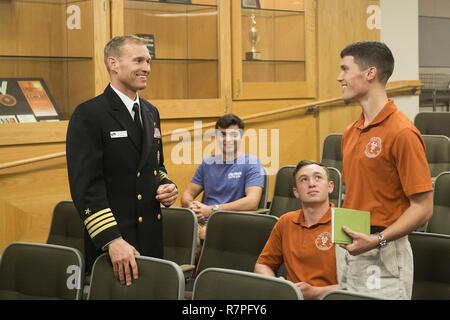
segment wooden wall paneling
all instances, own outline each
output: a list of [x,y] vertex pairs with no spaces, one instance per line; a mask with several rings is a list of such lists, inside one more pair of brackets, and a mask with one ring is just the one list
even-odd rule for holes
[[[39,144],[21,145],[17,146],[8,145],[7,147],[3,146],[0,147],[2,152],[2,159],[1,163],[9,163],[13,162],[32,158],[37,157],[44,156],[58,152],[65,152],[65,147],[64,142],[55,142],[53,143],[45,143]],[[20,169],[20,166],[16,167]]]
[[[7,55],[42,56],[61,56],[65,54],[63,43],[63,34],[61,26],[63,19],[60,3],[39,3],[12,1],[2,2],[2,11],[6,15],[1,17],[2,28],[5,33],[6,46],[1,45],[0,53]],[[22,21],[27,21],[27,23],[19,23]]]
[[294,0],[296,1],[288,0],[260,0],[261,8],[268,9],[282,10],[303,11],[304,9],[304,0]]
[[[15,167],[0,169],[0,255],[6,245],[14,241],[22,241],[45,242],[48,235],[53,208],[58,201],[70,199],[70,195],[67,175],[66,162],[64,157]],[[0,125],[0,158],[2,164],[65,151],[65,141],[67,126],[67,121],[49,122]]]
[[111,0],[110,11],[110,18],[111,38],[117,36],[125,34],[124,31],[124,0]]
[[[192,2],[193,4],[208,5],[213,5],[211,6],[217,5],[217,0],[193,0]],[[219,1],[220,3],[220,0]]]
[[17,39],[16,24],[17,20],[15,12],[16,12],[14,2],[8,1],[0,1],[0,39],[2,39],[2,44],[0,47],[0,54],[4,55],[17,54]]
[[192,99],[203,99],[207,98],[211,99],[215,99],[219,98],[219,85],[218,62],[191,61],[187,66],[187,76],[188,94],[187,98]]
[[306,81],[306,76],[305,63],[277,63],[276,68],[275,81],[280,82],[292,82],[290,81],[297,82]]
[[124,24],[124,30],[125,34],[134,34],[139,33],[154,34],[155,40],[155,51],[157,59],[185,59],[187,56],[187,19],[185,10],[179,11],[186,6],[175,5],[177,6],[162,4],[142,3],[134,1],[128,1],[125,3]]
[[[105,80],[103,90],[98,84],[97,93],[96,90],[95,79],[92,70],[95,70],[94,62],[93,58],[88,60],[71,60],[67,62],[67,74],[66,81],[68,82],[67,89],[67,99],[66,105],[64,105],[63,111],[64,119],[69,120],[73,112],[78,105],[96,96],[100,91],[102,92],[106,86],[106,78]],[[99,68],[106,68],[103,63]],[[99,72],[107,72],[99,70]]]
[[283,10],[302,11],[304,10],[305,6],[305,0],[294,0],[296,1],[288,0],[273,0],[274,8],[276,9]]
[[157,99],[186,99],[188,96],[188,82],[187,84],[188,76],[187,63],[184,61],[156,60],[151,63],[151,72],[148,81],[147,88],[141,92],[142,96],[150,100]]
[[236,63],[236,61],[242,61],[244,56],[243,57],[244,48],[242,48],[243,44],[243,22],[240,15],[240,6],[235,2],[231,2],[231,25],[232,43],[230,42],[232,49],[232,63],[231,67],[232,75],[232,95],[233,99],[238,99],[242,96],[243,74],[243,67],[241,63]]
[[[324,99],[341,96],[341,90],[340,86],[336,79],[340,70],[340,51],[348,44],[352,42],[364,40],[380,40],[380,30],[369,30],[367,27],[367,20],[369,16],[366,12],[368,6],[374,4],[379,5],[379,1],[369,0],[343,0],[339,1],[329,0],[318,0],[318,62],[319,92],[318,99]],[[321,147],[324,137],[330,133],[337,132],[342,132],[351,122],[355,121],[361,112],[358,106],[344,107],[329,108],[320,111],[319,120],[319,125],[320,137],[318,142]]]
[[187,6],[188,9],[187,14],[186,24],[185,28],[187,29],[187,53],[186,58],[191,59],[218,59],[218,13],[217,8],[206,7]]
[[209,113],[211,114],[220,115],[226,113],[228,113],[231,108],[233,94],[232,89],[233,85],[232,74],[233,69],[232,62],[232,53],[231,20],[231,7],[229,3],[225,1],[219,1],[218,5],[219,11],[219,18],[218,22],[219,26],[219,44],[218,42],[219,50],[219,90],[220,103],[217,109]]
[[154,105],[158,107],[160,114],[161,119],[167,120],[174,119],[183,119],[217,117],[223,114],[223,102],[218,99],[200,99],[191,101],[184,99],[164,100],[160,100],[152,99],[151,101]]
[[[52,211],[57,202],[70,199],[70,195],[67,178],[67,172],[64,158],[63,158],[32,165],[27,165],[7,170],[1,170],[0,175],[0,188],[2,192],[0,196],[0,207],[3,209],[0,212],[0,226],[3,221],[12,229],[1,235],[0,246],[0,251],[2,251],[5,245],[11,242],[18,241],[46,242],[50,226]],[[6,152],[13,152],[12,148]],[[64,144],[60,146],[64,149]]]
[[[53,143],[61,142],[65,141],[68,122],[66,121],[61,121],[57,122],[46,122],[15,124],[2,124],[0,127],[0,146],[28,144]],[[0,158],[1,159],[2,163],[4,158]]]
[[62,6],[64,20],[61,27],[65,30],[64,34],[66,34],[67,55],[77,57],[93,57],[94,53],[94,48],[93,44],[94,40],[93,5],[92,0],[84,0],[80,1],[72,1],[72,3],[80,8],[81,21],[80,25],[80,29],[74,29],[66,30],[66,23],[67,16],[66,11],[66,5]]
[[[68,5],[62,2],[40,2],[18,1],[3,1],[0,5],[1,36],[3,45],[0,48],[0,54],[9,55],[34,56],[44,56],[63,57],[67,56],[84,57],[92,57],[92,47],[85,43],[92,43],[92,0],[86,0],[84,1],[77,1],[76,5],[80,7],[81,13],[81,29],[67,30],[66,21],[68,16],[66,10]],[[25,21],[28,23],[20,23],[20,21]]]
[[257,62],[257,61],[253,62],[245,62],[243,66],[243,82],[270,82],[275,81],[275,65],[272,63]]
[[[306,70],[307,92],[304,97],[314,98],[318,99],[318,95],[319,79],[317,74],[318,72],[318,65],[320,61],[317,57],[317,50],[318,46],[317,37],[318,27],[317,16],[322,13],[317,9],[317,0],[305,0],[305,44]],[[323,79],[320,81],[328,81]]]
[[288,60],[301,61],[305,60],[305,18],[304,14],[299,15],[298,13],[286,13],[278,12],[274,18],[274,33],[275,35],[273,45],[275,51],[274,56],[274,60]]
[[29,215],[22,210],[16,207],[6,200],[0,198],[0,255],[4,250],[11,242],[17,241],[22,238],[24,234],[26,234],[29,229],[30,221]]
[[106,0],[96,0],[92,2],[93,6],[93,26],[94,30],[93,35],[94,40],[93,45],[93,50],[94,54],[93,58],[94,62],[94,83],[95,87],[94,96],[102,93],[109,82],[109,76],[104,63],[104,47],[111,38],[110,2]]

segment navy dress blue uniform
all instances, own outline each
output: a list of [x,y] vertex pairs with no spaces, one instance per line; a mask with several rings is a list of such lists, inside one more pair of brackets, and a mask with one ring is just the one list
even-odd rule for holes
[[73,201],[86,227],[85,238],[85,251],[87,270],[91,268],[94,261],[107,243],[121,236],[139,251],[141,255],[163,258],[162,218],[159,202],[155,199],[158,185],[173,183],[168,177],[164,164],[163,148],[161,138],[160,119],[158,110],[146,100],[140,99],[143,133],[140,134],[126,106],[109,85],[102,94],[78,106],[73,114],[68,127],[66,151],[70,188]]

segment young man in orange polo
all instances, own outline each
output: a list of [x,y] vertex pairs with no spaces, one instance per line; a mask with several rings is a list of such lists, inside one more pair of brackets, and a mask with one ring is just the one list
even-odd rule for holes
[[300,202],[302,209],[284,214],[280,217],[255,265],[255,272],[263,275],[275,276],[278,269],[283,262],[287,270],[287,279],[295,283],[306,299],[318,299],[329,291],[338,289],[336,269],[335,247],[331,242],[331,207],[328,195],[333,191],[334,185],[331,179],[327,168],[321,164],[311,161],[301,161],[296,167],[293,177],[295,186],[293,190],[296,197]]
[[341,288],[391,299],[410,299],[412,294],[413,272],[413,260],[411,248],[407,235],[418,227],[426,223],[431,218],[433,203],[431,177],[426,157],[424,144],[420,133],[410,120],[398,110],[394,102],[387,97],[385,86],[394,69],[394,59],[391,51],[385,44],[378,42],[361,42],[351,44],[341,51],[341,72],[337,79],[341,83],[344,101],[357,101],[362,107],[362,116],[345,130],[343,138],[343,178],[346,189],[344,207],[348,208],[371,211],[371,237],[345,228],[343,229],[353,240],[352,244],[337,248],[338,274]]

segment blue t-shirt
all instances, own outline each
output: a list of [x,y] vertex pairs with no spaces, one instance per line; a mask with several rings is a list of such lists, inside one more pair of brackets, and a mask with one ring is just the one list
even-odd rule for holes
[[192,183],[202,186],[204,191],[204,196],[203,203],[210,205],[228,203],[245,197],[245,189],[249,187],[256,186],[263,188],[264,184],[264,176],[265,172],[257,158],[253,156],[244,155],[240,155],[232,162],[224,162],[221,156],[206,157],[197,169],[193,178]]

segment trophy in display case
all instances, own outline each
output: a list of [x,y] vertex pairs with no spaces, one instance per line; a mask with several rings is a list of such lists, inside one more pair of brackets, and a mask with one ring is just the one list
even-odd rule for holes
[[251,25],[249,31],[249,38],[251,45],[251,50],[250,52],[246,52],[246,60],[260,60],[261,58],[261,52],[259,52],[256,48],[256,47],[260,40],[259,30],[257,29],[256,18],[255,13],[250,16],[251,21]]

